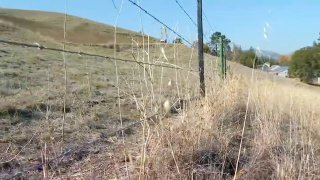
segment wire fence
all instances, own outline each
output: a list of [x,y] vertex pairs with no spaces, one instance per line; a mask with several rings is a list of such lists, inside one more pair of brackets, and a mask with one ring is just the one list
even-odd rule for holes
[[160,20],[156,17],[150,13],[145,9],[133,1],[131,0],[127,0],[131,3],[137,7],[141,10],[146,14],[148,15],[155,20],[161,24],[173,33],[179,37],[183,40],[189,45],[192,46],[193,44],[188,40],[177,32],[172,28],[167,25],[167,24]]
[[18,42],[4,40],[0,40],[0,43],[2,43],[17,46],[33,48],[36,48],[40,50],[45,50],[59,52],[67,53],[71,54],[75,54],[81,56],[85,56],[101,58],[108,60],[112,60],[130,63],[134,63],[142,65],[147,65],[151,66],[162,67],[171,69],[175,69],[180,70],[192,72],[197,72],[196,70],[184,68],[174,64],[157,64],[139,61],[137,61],[130,59],[124,59],[112,57],[111,56],[101,55],[84,52],[78,51],[79,52],[67,50],[49,47],[44,46],[37,43],[33,44],[30,44]]
[[[190,41],[143,7],[132,0],[127,0],[133,5],[183,40],[189,47],[176,43],[170,45],[156,41],[157,47],[150,47],[149,39],[145,41],[145,34],[141,33],[142,45],[135,47],[133,41],[130,49],[118,51],[116,39],[112,48],[102,48],[90,47],[89,50],[69,50],[67,43],[68,34],[67,30],[68,16],[66,10],[64,18],[64,36],[62,49],[48,46],[44,43],[28,43],[5,39],[0,39],[0,45],[5,51],[12,52],[15,56],[4,56],[8,63],[16,63],[25,67],[20,74],[9,72],[4,72],[4,77],[9,77],[11,82],[19,79],[17,91],[4,99],[19,98],[30,91],[30,98],[37,98],[37,101],[33,101],[24,106],[29,107],[31,113],[39,112],[46,115],[38,118],[48,120],[40,123],[47,126],[38,130],[21,150],[10,159],[0,160],[0,164],[7,163],[17,160],[20,152],[24,151],[36,141],[35,134],[41,137],[40,144],[49,143],[46,136],[58,139],[58,143],[49,141],[53,144],[49,153],[52,158],[44,159],[38,163],[25,168],[23,174],[32,171],[45,171],[49,165],[53,171],[68,159],[115,136],[123,137],[123,144],[125,144],[125,136],[130,135],[130,130],[147,123],[155,123],[167,117],[169,113],[179,114],[188,109],[186,103],[198,99],[199,90],[194,85],[198,80],[198,71],[191,67],[197,67],[193,45]],[[175,0],[177,4],[194,25],[198,26],[179,1]],[[50,127],[54,129],[62,129],[62,139],[59,131],[49,135],[45,135]],[[16,60],[9,62],[11,59],[32,59],[32,64],[26,61],[20,62]],[[93,139],[89,134],[94,132],[100,135]],[[20,113],[21,109],[17,107],[14,113]],[[113,7],[119,9],[113,0]],[[64,115],[61,120],[61,108]],[[99,62],[99,60],[108,60],[106,65],[105,61]],[[117,37],[116,30],[113,37]],[[98,49],[99,53],[92,53]],[[101,53],[107,49],[108,53]],[[62,61],[58,57],[62,54]],[[82,135],[80,131],[87,131]],[[120,111],[115,110],[117,105]],[[29,152],[35,150],[30,148]],[[81,138],[77,137],[80,133]],[[17,177],[15,173],[13,178]],[[60,152],[57,147],[61,148]]]
[[180,3],[178,0],[175,0],[176,3],[185,14],[190,20],[194,25],[196,28],[197,26],[197,24],[193,19],[187,12],[184,8]]

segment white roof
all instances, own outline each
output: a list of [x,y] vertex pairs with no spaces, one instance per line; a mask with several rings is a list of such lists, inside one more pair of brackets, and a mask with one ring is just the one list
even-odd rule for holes
[[275,65],[271,66],[270,71],[275,72],[279,72],[288,71],[288,66],[284,66]]

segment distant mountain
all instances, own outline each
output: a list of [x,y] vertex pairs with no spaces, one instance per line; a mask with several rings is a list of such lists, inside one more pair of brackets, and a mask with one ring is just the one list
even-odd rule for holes
[[270,57],[270,58],[275,60],[278,61],[281,55],[278,53],[272,51],[260,50],[259,56]]

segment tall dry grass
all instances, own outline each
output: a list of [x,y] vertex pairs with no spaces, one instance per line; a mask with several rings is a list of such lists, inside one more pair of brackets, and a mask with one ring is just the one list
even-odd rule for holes
[[151,128],[148,137],[148,141],[145,142],[144,165],[139,167],[144,169],[139,177],[143,179],[251,179],[320,179],[319,160],[319,142],[320,114],[319,110],[320,98],[318,94],[307,89],[281,84],[267,80],[263,81],[254,80],[250,82],[234,75],[224,82],[213,80],[208,84],[207,96],[204,100],[193,101],[188,104],[188,108],[178,116],[163,121],[158,125]]
[[[52,154],[60,154],[56,147],[56,136],[62,121],[63,128],[70,132],[65,135],[72,146],[72,141],[90,138],[99,132],[89,125],[102,123],[103,132],[115,123],[111,121],[96,121],[99,112],[108,108],[115,101],[115,108],[111,108],[119,118],[115,120],[120,124],[120,130],[128,124],[128,117],[132,117],[134,113],[126,112],[126,109],[133,109],[126,101],[132,100],[140,119],[134,121],[142,124],[141,136],[126,137],[123,129],[120,135],[121,147],[112,151],[118,151],[112,154],[108,152],[115,160],[115,166],[106,168],[106,176],[110,175],[113,167],[117,171],[123,171],[127,179],[137,177],[141,179],[314,179],[319,179],[320,173],[318,169],[319,155],[319,113],[320,98],[318,94],[307,89],[277,83],[266,80],[249,81],[244,78],[236,76],[231,76],[224,82],[214,78],[216,69],[213,61],[209,61],[210,67],[206,67],[207,77],[207,98],[200,100],[193,100],[185,105],[184,109],[174,116],[167,116],[167,112],[162,112],[161,106],[164,101],[171,105],[181,98],[187,100],[198,94],[198,78],[191,72],[161,68],[148,65],[118,63],[114,61],[112,65],[106,64],[104,71],[109,72],[109,76],[103,74],[108,81],[98,81],[102,76],[91,72],[91,68],[97,70],[99,65],[90,63],[91,67],[85,66],[85,76],[80,75],[80,68],[72,74],[73,65],[68,65],[64,56],[61,77],[65,81],[57,84],[58,88],[53,89],[54,81],[50,84],[50,78],[54,76],[54,68],[47,72],[47,81],[48,85],[46,102],[47,120],[40,123],[35,126],[42,130],[39,138],[42,145],[44,167]],[[188,49],[176,44],[172,47],[159,43],[150,49],[150,38],[145,39],[144,35],[141,43],[132,41],[132,51],[124,55],[132,56],[138,61],[148,63],[170,64],[192,69],[194,49]],[[106,90],[109,81],[108,77],[115,93],[107,91],[103,97],[105,102],[110,101],[111,97],[117,100],[108,103],[103,105],[102,101],[97,101],[100,107],[94,107],[89,104],[94,97],[92,84],[96,81],[104,85]],[[67,98],[67,71],[69,80],[74,74],[79,81],[73,98]],[[49,107],[63,100],[63,119],[55,118]],[[60,99],[49,100],[54,91],[63,93],[59,95]],[[66,105],[73,106],[74,114],[66,115]],[[80,89],[84,81],[88,92],[81,96]],[[113,57],[121,57],[124,53],[114,48]],[[118,46],[117,39],[117,28],[115,23],[114,47]],[[56,172],[45,172],[43,178],[53,176]],[[130,148],[137,143],[129,138],[138,138],[138,148]],[[125,157],[117,159],[111,155],[119,153]],[[47,149],[53,149],[51,155],[47,154]],[[23,149],[10,159],[16,158]],[[57,110],[55,114],[61,115],[61,110]],[[63,25],[66,31],[66,17]],[[116,173],[117,180],[122,176]],[[147,118],[155,114],[156,118]],[[100,119],[108,118],[107,114]],[[71,120],[63,122],[67,118]],[[92,177],[97,174],[92,173]]]

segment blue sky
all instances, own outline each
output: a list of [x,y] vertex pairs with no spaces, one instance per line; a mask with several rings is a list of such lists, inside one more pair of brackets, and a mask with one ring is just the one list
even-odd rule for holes
[[[213,29],[210,28],[205,18],[204,21],[204,30],[207,37],[214,31],[220,31],[227,35],[233,42],[240,45],[245,49],[251,46],[286,54],[305,46],[311,45],[313,41],[318,38],[320,30],[320,0],[203,0],[204,11]],[[189,40],[192,41],[196,39],[197,35],[197,29],[180,9],[174,0],[138,0],[143,7],[160,19],[176,30]],[[68,14],[79,16],[112,25],[116,23],[117,12],[113,5],[112,0],[67,0],[67,10]],[[137,31],[143,30],[148,34],[160,38],[161,34],[161,25],[146,15],[141,12],[127,0],[123,0],[122,10],[117,23],[118,26]],[[0,7],[6,8],[27,9],[60,12],[65,12],[65,0],[0,0]],[[196,0],[179,0],[179,1],[196,21]],[[122,0],[114,0],[117,7],[120,8]],[[169,33],[170,38],[176,37]],[[263,36],[267,34],[267,39]]]

